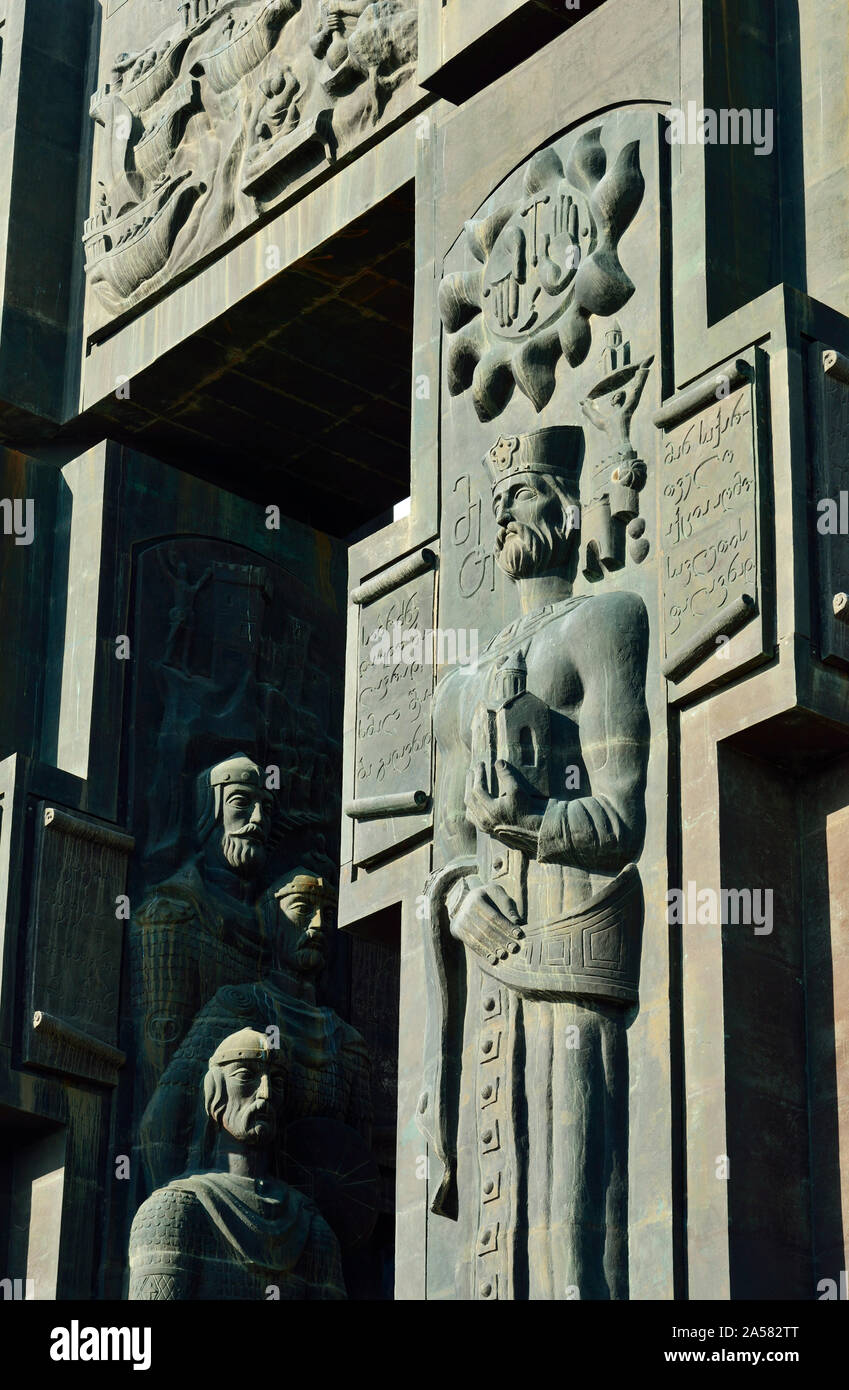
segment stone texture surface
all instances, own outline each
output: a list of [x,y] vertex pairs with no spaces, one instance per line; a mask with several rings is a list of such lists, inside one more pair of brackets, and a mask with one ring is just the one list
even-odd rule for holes
[[[588,454],[582,482],[582,558],[576,594],[635,586],[646,596],[651,634],[647,692],[652,744],[641,869],[647,897],[638,1012],[628,1031],[630,1081],[628,1270],[630,1297],[812,1297],[811,1162],[805,1148],[809,1008],[799,983],[804,971],[799,923],[821,920],[810,898],[822,869],[786,851],[800,842],[797,783],[825,756],[846,757],[838,678],[809,660],[812,525],[802,406],[803,336],[817,320],[816,308],[787,289],[765,294],[780,279],[804,282],[794,211],[785,203],[780,232],[762,211],[801,174],[796,140],[792,25],[773,33],[761,13],[742,23],[729,67],[727,16],[721,7],[692,5],[673,18],[652,7],[658,26],[638,66],[648,93],[683,105],[699,72],[718,104],[776,104],[783,110],[779,155],[769,161],[737,148],[661,145],[655,174],[640,137],[640,164],[647,182],[634,224],[621,233],[620,262],[636,288],[610,340],[594,321],[591,355],[630,343],[632,361],[654,357],[628,442],[646,472],[635,531],[620,548],[594,502],[613,493],[601,439],[587,429],[593,384],[575,353],[553,370],[538,344],[507,356],[496,344],[520,326],[534,282],[521,260],[527,246],[502,218],[534,151],[546,150],[564,126],[580,136],[582,111],[598,109],[619,61],[632,72],[634,31],[618,28],[609,5],[439,124],[434,150],[423,152],[422,175],[435,190],[436,228],[422,199],[423,295],[447,274],[451,288],[439,324],[423,309],[417,350],[425,371],[442,343],[443,383],[439,403],[415,404],[414,491],[411,521],[386,530],[381,550],[361,545],[352,552],[351,589],[416,546],[439,545],[437,621],[448,629],[476,626],[485,641],[515,614],[491,553],[492,529],[478,461],[488,447],[540,425],[567,424],[583,430]],[[736,506],[723,485],[696,514],[680,507],[674,488],[699,490],[713,454],[706,421],[724,407],[715,383],[727,365],[746,359],[749,376],[732,388],[752,413],[749,441],[718,459],[755,505],[741,526],[749,548],[739,574],[730,556],[716,593],[723,616],[748,576],[759,592],[720,632],[697,601],[687,661],[674,651],[684,573],[675,557],[675,526],[716,528],[707,540],[728,551]],[[462,1270],[489,1259],[462,1218],[475,1200],[470,1168],[459,1193],[459,1223],[428,1211],[442,1170],[439,1142],[430,1156],[430,1186],[407,1216],[398,1297],[421,1297],[423,1248],[429,1297],[501,1296],[493,1281],[463,1282]],[[696,889],[728,887],[775,895],[771,932],[755,936],[751,925],[666,924],[666,888],[692,882]],[[403,857],[358,872],[355,855],[343,885],[343,912],[368,930],[370,901],[383,902],[407,868]],[[824,1162],[813,1210],[833,1234],[834,1167]],[[693,535],[692,577],[718,585],[703,536]],[[712,381],[713,415],[702,414],[700,446],[686,433],[698,416],[698,383]],[[808,367],[818,389],[809,428],[822,428],[822,353],[816,348]],[[439,457],[442,505],[434,508],[422,459]],[[406,987],[413,995],[430,972],[409,953]],[[352,755],[362,733],[353,706],[346,722]],[[570,58],[568,92],[557,86],[560,50]],[[783,1197],[780,1222],[767,1192],[766,1171]],[[638,133],[634,117],[620,111],[621,141]],[[645,233],[653,214],[661,219],[654,254]],[[557,231],[540,215],[550,261]],[[841,551],[823,538],[816,545],[838,566]],[[553,144],[568,178],[569,142]],[[505,105],[517,115],[492,139]],[[708,193],[705,218],[696,214],[698,186]],[[823,615],[839,584],[824,580]],[[534,1103],[518,1079],[513,1104]],[[766,53],[782,57],[779,87]],[[437,752],[435,789],[449,775]],[[681,42],[677,55],[663,45],[673,29]],[[844,330],[826,315],[833,328],[838,359]],[[599,119],[603,148],[618,148]],[[405,911],[421,913],[421,898],[409,897]],[[669,474],[667,445],[682,466]],[[658,592],[677,610],[660,613]],[[818,1006],[830,1017],[829,987]],[[529,88],[551,100],[524,101]],[[651,414],[664,433],[651,439]],[[450,971],[441,988],[460,988]],[[740,751],[718,752],[729,737]],[[581,92],[582,71],[595,90]],[[437,836],[432,867],[442,863]]]
[[[0,409],[13,431],[18,420],[32,441],[48,435],[66,416],[67,371],[76,354],[81,301],[77,250],[72,228],[77,215],[77,190],[89,163],[79,139],[85,100],[86,68],[93,30],[93,9],[87,0],[71,0],[59,10],[47,0],[28,0],[9,9],[3,28],[3,59],[0,71],[0,139],[3,151],[3,175],[0,196],[0,280],[3,310],[0,344]],[[39,196],[49,187],[50,199]]]
[[[0,608],[5,660],[0,716],[0,1277],[34,1281],[34,1298],[124,1298],[130,1249],[149,1255],[148,1202],[173,1235],[174,1269],[154,1271],[147,1295],[184,1297],[207,1255],[218,1271],[203,1296],[264,1297],[243,1261],[284,1278],[288,1297],[553,1300],[815,1299],[846,1267],[846,817],[849,758],[845,452],[849,357],[844,6],[620,0],[574,7],[549,0],[62,0],[23,0],[0,11]],[[192,1150],[204,1074],[215,1047],[242,1027],[278,1035],[288,1093],[266,1177],[237,1149]],[[772,113],[771,148],[666,138],[688,105]],[[241,1192],[250,1214],[220,1239],[208,1222]],[[368,1170],[368,1203],[350,1202],[343,1175]],[[265,1238],[285,1207],[302,1244]],[[323,972],[303,967],[320,937],[329,946]]]

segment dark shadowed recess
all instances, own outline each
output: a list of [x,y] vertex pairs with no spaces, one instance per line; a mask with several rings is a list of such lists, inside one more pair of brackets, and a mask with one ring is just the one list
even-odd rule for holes
[[256,502],[279,505],[282,513],[337,536],[346,536],[409,495],[413,279],[413,185],[409,185],[278,275],[132,379],[132,400],[111,399],[97,410],[102,433]]

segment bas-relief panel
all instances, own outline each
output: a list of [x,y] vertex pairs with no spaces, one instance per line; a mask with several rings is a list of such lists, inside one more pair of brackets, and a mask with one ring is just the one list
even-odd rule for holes
[[357,674],[357,713],[353,801],[345,810],[354,822],[354,864],[364,864],[430,826],[430,803],[432,776],[432,695],[434,675],[434,640],[432,636],[436,577],[429,565],[409,579],[398,576],[399,581],[359,607],[359,656]]
[[133,1059],[131,1083],[122,1093],[120,1127],[132,1133],[133,1181],[127,1186],[131,1299],[265,1298],[272,1284],[281,1299],[346,1297],[345,1253],[369,1239],[379,1200],[378,1172],[370,1154],[370,1056],[362,1038],[326,1000],[349,994],[333,977],[341,948],[333,927],[337,870],[327,851],[338,841],[341,693],[333,677],[343,646],[343,627],[318,585],[237,544],[190,537],[150,544],[136,559],[133,640],[135,652],[128,790],[140,851],[132,867],[125,1034]]
[[751,386],[735,392],[729,401],[720,400],[708,415],[678,426],[665,440],[662,521],[664,548],[664,627],[667,660],[675,660],[676,654],[693,648],[704,625],[712,623],[724,608],[732,609],[757,585],[757,538],[755,529],[753,459],[753,402]]
[[23,1059],[30,1065],[113,1085],[126,1058],[117,1047],[119,998],[124,925],[116,913],[116,904],[125,890],[128,856],[133,847],[132,838],[97,822],[42,803],[39,808],[35,891],[31,915],[27,999],[29,1007],[24,1020]]
[[[657,934],[666,883],[665,801],[665,694],[657,663],[658,443],[652,424],[666,368],[661,126],[646,108],[610,113],[553,142],[512,174],[472,216],[446,258],[439,302],[444,331],[440,447],[442,508],[439,629],[474,631],[478,663],[443,665],[435,694],[434,872],[424,889],[426,1032],[418,1118],[431,1152],[428,1278],[430,1296],[492,1300],[639,1297],[650,1281],[629,1249],[629,1225],[670,1223],[665,1180],[629,1161],[629,1090],[668,1091],[663,1061],[652,1060],[634,1004],[662,1007],[669,991],[665,933]],[[660,1099],[630,1117],[635,1151],[668,1126]]]
[[429,1145],[428,1296],[487,1300],[671,1298],[673,1281],[669,943],[666,922],[669,857],[667,703],[727,678],[765,656],[772,597],[772,556],[762,519],[767,491],[765,356],[755,348],[660,406],[671,385],[673,309],[669,296],[663,125],[647,110],[624,110],[597,118],[530,157],[477,210],[447,254],[438,301],[444,330],[440,428],[441,526],[438,627],[474,631],[479,658],[466,668],[446,661],[434,692],[434,868],[416,908],[424,945],[425,1043],[417,1121]]
[[414,78],[417,51],[417,12],[410,0],[186,0],[177,7],[149,2],[143,8],[134,3],[105,25],[99,87],[90,104],[96,126],[91,211],[84,230],[91,327],[97,328],[150,295],[274,205],[288,189],[310,172],[329,168],[399,108],[401,90]]
[[611,114],[559,140],[513,174],[474,215],[446,257],[440,300],[445,335],[440,458],[443,528],[440,573],[440,626],[478,627],[483,645],[513,612],[516,595],[492,556],[492,499],[482,460],[500,438],[567,422],[582,429],[581,500],[581,551],[575,590],[613,583],[636,571],[656,544],[652,468],[657,448],[650,417],[661,396],[660,299],[659,127],[656,114],[643,111]]

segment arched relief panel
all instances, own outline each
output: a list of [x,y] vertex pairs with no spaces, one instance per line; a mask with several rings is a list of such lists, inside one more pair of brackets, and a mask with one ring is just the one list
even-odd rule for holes
[[[472,612],[485,642],[507,618],[513,587],[491,559],[491,500],[482,457],[499,439],[570,422],[584,431],[581,503],[590,512],[582,527],[582,549],[591,541],[611,551],[610,564],[601,563],[606,585],[634,562],[636,537],[626,536],[628,521],[646,519],[646,530],[634,526],[651,546],[656,537],[651,469],[656,443],[650,425],[653,402],[660,402],[665,359],[660,342],[666,314],[664,255],[670,231],[665,217],[667,149],[662,118],[651,108],[637,106],[595,117],[554,141],[516,169],[473,214],[446,256],[439,300],[443,325],[440,434],[443,541],[440,624],[465,627]],[[647,480],[637,477],[636,497],[614,496],[624,524],[610,526],[591,508],[610,488],[621,431],[610,399],[617,387],[641,396],[632,405],[627,441],[647,468]],[[596,583],[598,567],[589,581],[579,574],[577,588]],[[647,373],[638,370],[651,357]]]

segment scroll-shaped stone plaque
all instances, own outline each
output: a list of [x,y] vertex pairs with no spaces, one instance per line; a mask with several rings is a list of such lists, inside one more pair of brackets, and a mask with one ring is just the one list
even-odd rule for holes
[[351,596],[359,607],[354,796],[344,809],[354,823],[354,863],[366,863],[430,826],[432,743],[431,711],[436,637],[433,630],[435,582],[435,558],[430,551],[421,551],[364,585]]
[[757,616],[761,608],[760,499],[756,394],[751,364],[741,360],[668,402],[655,416],[655,424],[663,429],[660,499],[664,632],[662,670],[669,681],[679,687],[702,663],[717,655],[708,677],[715,681],[739,666],[725,650],[733,635]]
[[117,1037],[123,922],[116,916],[117,898],[124,893],[127,860],[134,840],[111,827],[44,804],[40,804],[35,885],[30,921],[30,952],[28,982],[29,1013],[24,1022],[24,1063],[110,1085],[117,1083],[117,1073],[125,1059],[116,1046]]

